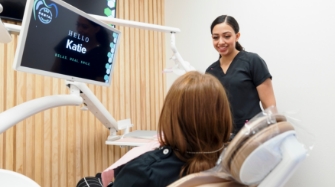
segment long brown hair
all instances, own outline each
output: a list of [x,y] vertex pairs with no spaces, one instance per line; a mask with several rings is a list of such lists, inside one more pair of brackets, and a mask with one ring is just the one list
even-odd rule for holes
[[174,82],[166,96],[159,120],[158,125],[158,131],[161,145],[171,147],[178,158],[186,162],[180,173],[181,176],[209,169],[214,166],[221,152],[220,150],[214,153],[206,154],[199,152],[212,152],[223,147],[224,143],[228,141],[232,130],[232,119],[228,100],[224,89],[221,83],[216,78],[211,75],[192,71],[185,74],[180,77]]

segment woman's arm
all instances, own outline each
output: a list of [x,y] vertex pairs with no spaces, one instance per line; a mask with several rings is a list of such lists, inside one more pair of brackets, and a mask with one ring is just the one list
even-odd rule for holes
[[272,85],[272,80],[269,78],[262,83],[258,86],[257,87],[258,94],[261,102],[262,104],[263,109],[265,109],[271,106],[276,106],[276,102],[274,93]]

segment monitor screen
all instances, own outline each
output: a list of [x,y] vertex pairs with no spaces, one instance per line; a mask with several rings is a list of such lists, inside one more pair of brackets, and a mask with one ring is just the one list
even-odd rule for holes
[[[99,16],[115,17],[116,15],[116,5],[117,0],[63,0],[66,2],[74,6],[87,13],[92,14],[101,15]],[[22,21],[25,8],[25,7],[27,0],[0,0],[0,3],[3,7],[3,12],[0,13],[0,18],[8,19],[18,21]]]
[[13,66],[15,70],[60,78],[72,81],[82,82],[106,86],[110,85],[116,51],[118,47],[118,43],[120,36],[120,32],[114,28],[88,15],[82,11],[60,0],[28,0],[22,25],[22,29],[19,38],[18,46],[15,57]]

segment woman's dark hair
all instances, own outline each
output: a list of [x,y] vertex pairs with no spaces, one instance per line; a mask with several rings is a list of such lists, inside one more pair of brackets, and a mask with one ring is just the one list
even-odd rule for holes
[[[235,33],[235,34],[239,32],[239,25],[237,21],[231,16],[226,15],[222,15],[218,17],[212,22],[210,29],[211,29],[211,33],[212,35],[213,28],[218,24],[224,23],[224,22],[232,27]],[[236,42],[236,44],[235,48],[239,51],[244,50],[244,48],[242,46],[239,42]]]
[[87,19],[90,23],[92,25],[95,27],[100,27],[100,29],[96,34],[96,38],[98,42],[99,42],[102,47],[109,47],[110,43],[111,40],[107,31],[105,28],[92,21]]

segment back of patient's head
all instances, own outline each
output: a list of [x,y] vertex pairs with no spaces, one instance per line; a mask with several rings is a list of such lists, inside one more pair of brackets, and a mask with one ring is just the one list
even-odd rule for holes
[[162,147],[166,145],[171,147],[174,151],[178,158],[186,162],[181,171],[181,175],[184,175],[209,169],[214,166],[222,150],[224,143],[228,141],[232,128],[232,119],[228,100],[224,89],[221,83],[217,79],[210,75],[192,71],[185,74],[180,77],[174,82],[166,96],[158,124],[158,130]]

